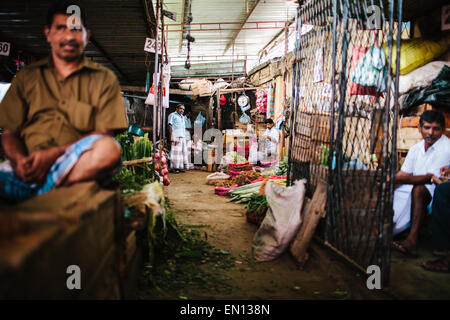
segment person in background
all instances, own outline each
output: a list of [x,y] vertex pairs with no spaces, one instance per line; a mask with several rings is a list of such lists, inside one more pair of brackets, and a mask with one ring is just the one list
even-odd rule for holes
[[279,139],[279,134],[278,130],[274,127],[274,123],[272,119],[267,119],[265,120],[266,126],[266,130],[263,136],[263,139],[265,139],[265,150],[266,160],[268,161],[272,161],[276,159],[277,153],[277,146]]
[[[44,32],[51,49],[50,56],[23,68],[14,78],[0,105],[0,125],[4,130],[1,139],[3,149],[8,160],[0,164],[0,197],[13,201],[20,201],[47,192],[53,188],[90,180],[105,181],[120,164],[121,156],[121,147],[111,136],[129,128],[118,80],[112,71],[86,58],[83,53],[90,36],[87,26],[85,9],[74,0],[57,2],[49,8]],[[78,5],[81,15],[77,20],[67,13],[67,9],[73,5]]]
[[445,119],[442,113],[434,110],[426,110],[420,117],[419,127],[418,128],[423,138],[420,142],[411,147],[402,166],[400,171],[395,175],[395,184],[400,185],[394,192],[393,204],[394,214],[393,220],[394,224],[394,236],[410,227],[409,233],[407,237],[403,242],[395,241],[392,244],[393,248],[402,253],[409,256],[416,257],[418,245],[419,231],[427,211],[427,208],[434,194],[435,186],[433,183],[433,176],[439,176],[441,167],[450,163],[450,139],[443,135],[445,131]]
[[176,110],[170,114],[168,118],[169,132],[169,136],[171,143],[171,167],[172,171],[176,173],[183,172],[187,163],[187,152],[185,135],[186,135],[185,121],[185,117],[183,115],[185,108],[184,104],[180,104],[176,106]]
[[450,184],[449,180],[450,176],[450,166],[443,166],[440,171],[440,177],[434,176],[433,180],[436,186],[432,202],[432,239],[434,251],[433,252],[434,255],[440,257],[439,259],[423,262],[422,267],[427,270],[438,272],[450,272]]
[[187,152],[187,160],[188,158],[186,169],[189,170],[193,168],[193,165],[191,161],[192,157],[192,133],[191,135],[192,129],[191,112],[187,111],[184,117],[185,117],[185,136]]

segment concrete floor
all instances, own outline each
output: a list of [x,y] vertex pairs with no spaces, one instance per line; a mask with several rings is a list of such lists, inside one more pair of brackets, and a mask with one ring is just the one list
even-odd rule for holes
[[408,257],[394,250],[391,255],[391,270],[390,283],[388,291],[401,299],[440,300],[444,299],[446,300],[450,299],[450,273],[431,272],[422,268],[421,265],[424,261],[438,259],[432,253],[431,239],[421,239],[419,250],[419,257],[415,258]]

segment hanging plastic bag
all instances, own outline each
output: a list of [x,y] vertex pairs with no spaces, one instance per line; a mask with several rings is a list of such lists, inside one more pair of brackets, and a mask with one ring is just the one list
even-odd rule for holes
[[153,83],[150,89],[147,97],[145,101],[145,104],[150,105],[155,105],[155,87]]
[[250,121],[250,117],[244,112],[240,118],[239,119],[240,123],[244,124],[248,124]]
[[203,116],[201,112],[200,111],[194,123],[195,125],[196,123],[201,125],[202,127],[205,124],[206,120]]

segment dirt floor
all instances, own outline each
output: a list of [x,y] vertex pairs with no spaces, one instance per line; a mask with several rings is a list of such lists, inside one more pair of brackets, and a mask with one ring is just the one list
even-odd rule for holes
[[312,256],[303,269],[298,267],[291,255],[287,252],[274,261],[266,262],[256,262],[252,256],[252,240],[258,226],[247,223],[242,205],[228,202],[229,198],[215,195],[213,186],[205,185],[206,177],[209,173],[200,171],[189,171],[184,173],[171,174],[171,185],[166,189],[173,208],[177,212],[176,220],[184,224],[200,226],[201,234],[205,233],[209,243],[218,249],[229,252],[235,264],[230,268],[217,270],[220,279],[224,279],[231,289],[220,292],[206,288],[192,288],[188,286],[184,289],[164,293],[155,297],[141,291],[141,298],[146,299],[158,298],[177,299],[279,299],[285,300],[296,299],[386,299],[386,296],[365,287],[365,280],[358,278],[358,275],[327,254],[317,245],[313,245]]

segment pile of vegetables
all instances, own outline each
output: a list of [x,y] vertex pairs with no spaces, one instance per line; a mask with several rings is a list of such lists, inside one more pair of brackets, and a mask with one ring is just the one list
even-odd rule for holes
[[275,175],[281,176],[285,176],[287,175],[288,163],[288,159],[286,156],[283,161],[279,162],[275,165]]
[[244,203],[249,202],[253,194],[258,194],[261,187],[266,181],[269,181],[274,182],[281,185],[286,185],[286,179],[271,179],[267,180],[256,182],[239,187],[228,191],[228,193],[231,197],[230,202],[240,203]]
[[259,182],[245,185],[228,191],[229,192],[227,193],[231,195],[230,203],[231,202],[241,203],[248,202],[253,194],[258,194],[260,188],[263,183],[263,181]]
[[[141,190],[143,185],[154,180],[154,172],[152,164],[143,162],[130,166],[123,166],[119,172],[113,177],[113,180],[118,183],[123,194],[127,194],[139,191]],[[148,158],[152,156],[152,143],[148,138],[147,132],[143,137],[136,138],[130,133],[126,132],[116,137],[116,141],[121,145],[122,151],[122,161],[130,161],[144,158]]]
[[222,182],[216,184],[216,186],[223,187],[229,187],[236,184],[240,186],[244,185],[249,184],[253,181],[261,177],[261,175],[259,172],[249,171],[244,171],[237,176],[230,180],[229,180]]
[[118,184],[122,194],[124,195],[128,194],[132,194],[141,190],[142,188],[147,182],[143,177],[139,175],[133,174],[129,167],[123,166],[117,174],[113,178],[113,182],[114,180]]
[[247,211],[247,213],[251,213],[252,212],[257,215],[261,216],[265,215],[269,207],[269,205],[266,199],[266,195],[256,194],[252,194],[248,202],[244,207]]

